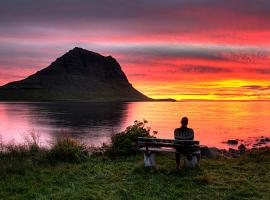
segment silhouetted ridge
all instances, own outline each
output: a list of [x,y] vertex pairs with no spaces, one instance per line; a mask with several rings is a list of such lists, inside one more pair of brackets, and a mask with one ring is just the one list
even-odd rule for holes
[[139,101],[150,100],[150,99],[132,87],[117,61],[111,56],[106,57],[94,52],[89,51],[81,48],[76,47],[69,51],[59,58],[58,58],[47,67],[39,71],[25,79],[20,81],[12,82],[0,87],[0,99],[3,100],[39,101],[56,100],[76,100],[99,101]]

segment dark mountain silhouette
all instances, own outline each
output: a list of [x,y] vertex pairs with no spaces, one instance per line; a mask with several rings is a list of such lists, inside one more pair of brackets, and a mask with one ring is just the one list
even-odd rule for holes
[[54,101],[69,100],[92,101],[145,101],[152,100],[132,87],[117,61],[111,56],[106,57],[99,54],[81,48],[75,47],[52,63],[47,67],[23,80],[12,82],[0,87],[0,100],[25,101]]

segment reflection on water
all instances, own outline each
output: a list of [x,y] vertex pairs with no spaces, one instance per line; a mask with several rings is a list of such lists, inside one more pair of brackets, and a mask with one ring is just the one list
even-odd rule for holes
[[83,141],[88,144],[99,145],[103,142],[108,142],[111,134],[122,130],[135,120],[147,119],[152,130],[158,130],[158,137],[167,138],[172,138],[174,128],[179,126],[181,116],[188,116],[190,119],[190,125],[195,131],[195,139],[200,140],[202,144],[223,148],[227,148],[226,144],[222,143],[228,139],[239,139],[250,140],[255,137],[262,136],[270,136],[270,111],[268,111],[270,102],[143,102],[121,103],[62,103],[0,103],[0,133],[4,141],[7,142],[13,139],[16,142],[22,142],[25,135],[33,130],[38,133],[42,142],[47,143],[54,140],[57,135],[66,132]]
[[0,132],[4,141],[8,141],[13,139],[17,142],[22,142],[27,134],[32,131],[36,132],[40,136],[40,140],[44,143],[52,141],[60,134],[69,134],[83,141],[88,144],[100,144],[103,142],[108,142],[111,134],[115,132],[120,131],[124,114],[123,112],[127,110],[127,104],[111,103],[0,103]]

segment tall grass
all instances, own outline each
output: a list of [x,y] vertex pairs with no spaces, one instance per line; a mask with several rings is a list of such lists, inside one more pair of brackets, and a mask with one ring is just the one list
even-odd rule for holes
[[68,136],[63,136],[65,137],[57,137],[56,141],[52,147],[49,151],[48,155],[48,159],[53,162],[61,161],[64,162],[77,162],[75,163],[81,162],[87,159],[89,152],[88,154],[88,149],[86,145],[84,144],[83,144],[77,140]]
[[40,142],[40,137],[38,133],[37,133],[33,130],[28,133],[30,134],[26,134],[24,137],[25,144],[28,148],[29,151],[36,152],[40,150],[41,149]]
[[0,157],[3,159],[12,159],[16,158],[22,159],[27,157],[28,158],[34,153],[39,152],[41,149],[39,145],[39,136],[33,131],[31,131],[24,139],[24,143],[22,144],[17,144],[13,141],[11,141],[7,144],[4,144],[4,143],[1,137],[0,144]]
[[4,160],[21,159],[29,159],[35,162],[49,163],[62,162],[77,162],[75,163],[81,162],[87,159],[88,154],[88,150],[86,146],[75,139],[69,136],[65,135],[61,137],[57,137],[56,141],[52,145],[50,148],[41,147],[39,137],[40,136],[33,131],[31,131],[24,139],[24,144],[16,144],[15,142],[11,142],[5,145],[0,137],[0,159]]

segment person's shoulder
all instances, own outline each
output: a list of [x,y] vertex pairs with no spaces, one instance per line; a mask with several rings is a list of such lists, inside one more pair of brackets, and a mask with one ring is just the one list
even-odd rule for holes
[[193,132],[195,131],[191,128],[187,128],[190,129],[188,130]]
[[176,128],[175,127],[174,132],[176,132],[180,131],[180,128]]

